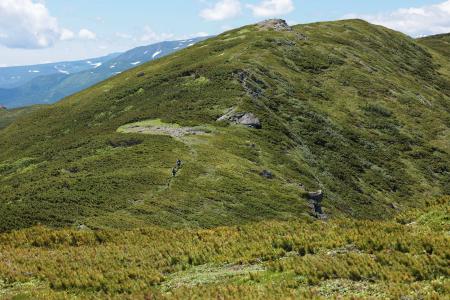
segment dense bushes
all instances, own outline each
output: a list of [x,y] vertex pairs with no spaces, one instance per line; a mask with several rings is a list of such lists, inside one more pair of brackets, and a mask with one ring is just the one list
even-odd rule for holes
[[[110,230],[95,231],[85,230],[53,230],[40,227],[0,235],[0,295],[11,296],[17,294],[30,295],[34,298],[48,299],[71,295],[81,297],[126,297],[139,298],[151,293],[154,297],[183,298],[191,297],[206,298],[216,298],[220,296],[251,298],[256,289],[261,297],[270,299],[290,295],[307,298],[341,296],[396,298],[417,293],[416,288],[420,287],[419,297],[437,299],[448,294],[448,279],[449,239],[445,232],[450,228],[450,221],[435,218],[437,212],[449,213],[448,196],[424,210],[409,211],[398,217],[399,222],[393,221],[372,222],[343,219],[327,222],[266,222],[236,227],[225,227],[208,230],[172,230],[150,227],[130,231]],[[329,285],[338,284],[339,288],[329,291]]]

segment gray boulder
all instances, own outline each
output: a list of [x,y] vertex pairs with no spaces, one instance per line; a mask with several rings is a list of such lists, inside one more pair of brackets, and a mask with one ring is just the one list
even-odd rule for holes
[[243,115],[237,120],[238,124],[246,125],[246,126],[259,129],[262,127],[261,124],[260,120],[252,113],[246,113]]
[[259,174],[263,177],[267,179],[273,179],[274,177],[273,173],[272,172],[267,170],[264,170]]
[[323,199],[324,198],[324,194],[322,190],[320,190],[316,192],[309,192],[308,195],[309,200],[311,200],[317,202],[321,202]]
[[247,126],[251,128],[261,129],[262,127],[260,120],[253,113],[243,112],[237,112],[233,109],[218,119],[216,120],[218,121],[222,121],[229,122],[235,124],[239,124]]
[[263,21],[259,23],[258,22],[258,26],[263,29],[269,30],[272,29],[276,31],[292,31],[292,28],[288,25],[286,21],[282,19],[271,19]]

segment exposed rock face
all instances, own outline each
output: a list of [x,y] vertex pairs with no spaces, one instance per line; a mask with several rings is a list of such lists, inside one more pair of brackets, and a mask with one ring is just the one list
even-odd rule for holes
[[392,209],[399,210],[399,207],[397,203],[392,203],[389,205]]
[[322,205],[321,203],[324,197],[324,194],[322,190],[320,190],[316,192],[309,192],[308,194],[308,198],[310,202],[311,207],[313,210],[313,214],[316,218],[324,220],[327,219],[327,215],[323,212]]
[[255,76],[245,71],[239,71],[235,74],[237,75],[237,79],[241,85],[247,93],[250,96],[254,99],[260,98],[262,96],[263,92],[262,88],[266,87],[264,83]]
[[324,194],[322,190],[320,190],[316,192],[309,192],[308,194],[308,198],[313,201],[317,202],[321,202],[323,200]]
[[267,170],[264,170],[259,174],[263,177],[267,179],[273,179],[274,177],[273,173],[272,172]]
[[244,125],[254,128],[261,128],[261,124],[259,119],[253,114],[251,113],[244,113],[237,121],[238,123]]
[[0,104],[0,110],[5,110],[8,109],[4,106]]
[[259,27],[263,29],[268,29],[266,30],[272,29],[276,31],[292,31],[292,28],[288,25],[286,21],[282,19],[270,19],[268,20],[263,21],[259,23],[258,22]]
[[81,224],[77,226],[77,229],[83,231],[89,230],[89,227],[85,226],[87,225]]
[[224,121],[236,124],[239,124],[247,126],[251,128],[261,129],[262,127],[260,120],[252,113],[244,112],[237,112],[233,109],[227,113],[223,116],[218,119],[217,121]]
[[297,36],[298,40],[305,41],[309,40],[308,39],[308,38],[305,34],[301,33],[297,33]]

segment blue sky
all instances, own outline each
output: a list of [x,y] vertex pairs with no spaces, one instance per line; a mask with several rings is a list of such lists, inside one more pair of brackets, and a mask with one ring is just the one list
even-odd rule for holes
[[194,36],[219,33],[232,28],[274,17],[284,18],[291,23],[304,23],[357,17],[401,31],[413,36],[450,32],[450,0],[380,0],[374,1],[352,0],[173,0],[160,1],[132,0],[0,0],[0,66],[27,64],[94,57],[164,40],[181,39]]

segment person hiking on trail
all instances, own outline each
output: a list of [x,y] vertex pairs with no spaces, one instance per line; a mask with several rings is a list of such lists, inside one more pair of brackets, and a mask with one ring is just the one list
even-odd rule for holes
[[177,169],[175,168],[176,167],[172,168],[172,176],[175,177],[177,173]]
[[180,168],[182,163],[182,162],[179,158],[176,163],[177,168]]

